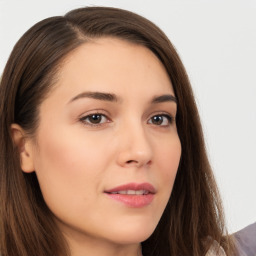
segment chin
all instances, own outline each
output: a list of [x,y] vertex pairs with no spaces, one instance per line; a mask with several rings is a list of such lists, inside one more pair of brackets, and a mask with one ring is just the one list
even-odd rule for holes
[[116,243],[121,244],[129,244],[140,243],[148,239],[154,231],[157,225],[153,225],[149,223],[146,224],[148,225],[135,225],[135,223],[131,224],[133,225],[125,225],[117,227],[114,231],[114,229],[111,230],[111,235],[116,242]]

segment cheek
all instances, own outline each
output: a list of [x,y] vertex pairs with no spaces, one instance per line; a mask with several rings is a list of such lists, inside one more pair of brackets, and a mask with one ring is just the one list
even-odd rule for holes
[[[81,174],[88,170],[95,169],[99,163],[99,157],[105,150],[104,143],[97,143],[97,136],[86,136],[78,130],[78,131],[61,130],[61,126],[54,131],[52,130],[45,130],[40,133],[39,139],[39,143],[40,147],[38,156],[36,159],[37,166],[36,166],[39,172],[42,168],[46,172],[56,173],[57,175],[59,171],[62,176],[63,174],[72,176],[76,174]],[[48,136],[44,136],[45,133]]]
[[175,179],[177,172],[180,160],[181,154],[181,144],[179,139],[178,136],[176,136],[170,140],[166,140],[166,142],[158,146],[157,155],[157,163],[160,177],[162,185],[165,189],[166,193],[170,195]]
[[[43,195],[46,202],[54,213],[68,202],[70,207],[76,208],[77,205],[82,205],[86,206],[84,202],[88,205],[91,201],[86,199],[100,190],[100,181],[99,177],[102,175],[104,163],[103,160],[99,162],[99,155],[103,155],[103,148],[96,147],[97,141],[88,137],[87,137],[85,141],[79,131],[75,134],[68,131],[63,131],[60,129],[56,129],[58,132],[46,130],[39,135],[39,142],[40,148],[36,157],[35,166],[36,172]],[[47,137],[43,135],[47,133]]]

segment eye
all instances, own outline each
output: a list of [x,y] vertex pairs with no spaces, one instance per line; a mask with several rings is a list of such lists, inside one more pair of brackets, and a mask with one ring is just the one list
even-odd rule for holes
[[156,125],[159,126],[169,126],[173,121],[173,117],[170,116],[166,114],[158,114],[160,115],[156,115],[150,118],[151,119],[147,122],[150,124]]
[[108,122],[109,120],[104,114],[98,113],[94,113],[89,115],[88,115],[81,118],[80,117],[80,121],[84,123],[86,125],[95,126],[102,125]]

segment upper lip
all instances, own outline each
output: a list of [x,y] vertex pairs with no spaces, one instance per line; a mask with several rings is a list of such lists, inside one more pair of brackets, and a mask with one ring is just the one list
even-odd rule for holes
[[120,191],[131,190],[136,190],[134,191],[143,190],[148,191],[150,193],[155,194],[156,192],[156,190],[152,184],[148,183],[129,183],[127,184],[122,185],[103,191],[106,193],[111,193]]

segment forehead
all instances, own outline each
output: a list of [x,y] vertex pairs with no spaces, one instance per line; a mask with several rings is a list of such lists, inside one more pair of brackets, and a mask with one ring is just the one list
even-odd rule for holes
[[152,93],[160,94],[168,91],[174,94],[171,82],[164,66],[158,58],[146,47],[115,38],[101,38],[84,44],[80,46],[68,55],[63,62],[59,70],[58,79],[56,86],[57,90],[61,90],[63,94],[67,94],[70,96],[80,93],[84,90],[88,90],[120,93],[124,94],[130,92],[147,94]]

